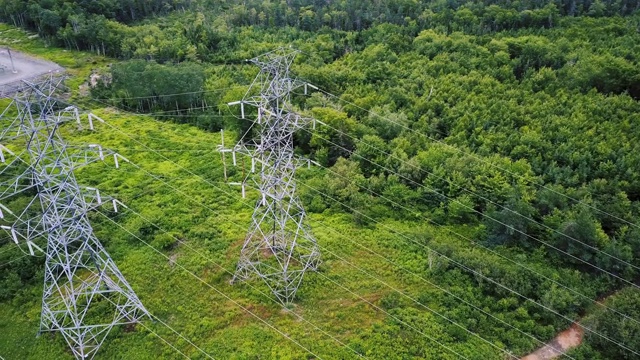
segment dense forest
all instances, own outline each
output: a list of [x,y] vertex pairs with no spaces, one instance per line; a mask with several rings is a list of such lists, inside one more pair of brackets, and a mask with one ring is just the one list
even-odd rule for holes
[[[484,1],[342,1],[92,0],[0,0],[0,21],[10,24],[0,36],[0,42],[20,48],[20,40],[57,59],[64,50],[83,55],[66,65],[81,83],[92,74],[98,79],[87,94],[74,93],[71,98],[87,107],[100,108],[128,133],[155,149],[165,149],[168,158],[132,150],[125,154],[169,182],[174,181],[221,214],[214,219],[168,189],[145,178],[141,171],[119,174],[98,169],[83,171],[80,177],[93,185],[104,184],[170,231],[164,234],[142,221],[118,215],[117,221],[169,255],[181,251],[175,239],[182,239],[231,268],[250,212],[234,189],[231,195],[197,184],[178,168],[178,163],[217,184],[223,180],[220,160],[215,151],[221,128],[233,138],[251,130],[251,122],[238,118],[238,110],[225,105],[242,97],[258,70],[244,60],[281,46],[300,49],[292,72],[321,89],[308,96],[294,94],[297,110],[322,121],[323,125],[296,134],[297,151],[320,165],[299,171],[299,191],[321,244],[330,247],[323,270],[347,282],[383,311],[371,313],[357,305],[340,303],[340,309],[321,288],[331,283],[312,275],[302,287],[299,304],[303,315],[331,326],[329,330],[362,355],[373,358],[458,358],[430,341],[425,332],[472,360],[526,355],[576,320],[585,328],[585,342],[568,355],[575,359],[640,359],[640,6],[638,0]],[[255,342],[276,342],[277,335],[218,313],[225,305],[206,310],[213,318],[208,324],[192,325],[203,300],[191,305],[172,294],[178,313],[152,296],[176,286],[194,297],[200,291],[169,277],[141,252],[143,245],[96,215],[97,231],[112,242],[107,245],[140,286],[142,296],[218,358],[307,358],[308,354],[288,347],[281,354],[252,343],[243,348],[243,336],[256,336]],[[42,259],[28,257],[12,263],[12,242],[0,238],[0,271],[0,331],[30,334],[18,314],[28,311],[32,325],[37,312]],[[368,248],[390,255],[393,265],[363,259],[361,265],[404,291],[384,291],[341,263],[334,251],[355,260]],[[317,341],[321,357],[346,358],[355,354],[308,336],[294,320],[283,319],[273,303],[259,310],[310,345]],[[95,140],[124,152],[141,145],[109,134],[75,134],[68,128],[72,141]],[[135,356],[150,342],[149,337],[121,332],[131,350],[104,350],[113,357]],[[183,256],[198,273],[212,273],[211,282],[224,287],[227,279],[196,257]],[[33,353],[1,341],[16,358],[35,357],[52,348],[40,342]],[[36,32],[40,40],[8,36],[13,26]],[[139,268],[145,263],[158,278],[147,285]],[[350,234],[365,246],[363,251],[345,243],[340,234]],[[268,303],[254,292],[242,301]],[[242,297],[242,288],[227,288],[234,296]],[[1,320],[10,318],[25,326],[19,328]],[[425,309],[436,308],[442,319]],[[210,158],[197,155],[206,148]],[[241,170],[230,169],[231,179]]]

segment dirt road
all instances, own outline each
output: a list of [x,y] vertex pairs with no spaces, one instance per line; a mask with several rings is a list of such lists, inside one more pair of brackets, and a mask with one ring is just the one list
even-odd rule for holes
[[532,353],[522,358],[521,360],[549,360],[557,358],[567,351],[581,344],[584,333],[583,329],[575,323],[570,328],[560,333],[551,341],[544,346]]

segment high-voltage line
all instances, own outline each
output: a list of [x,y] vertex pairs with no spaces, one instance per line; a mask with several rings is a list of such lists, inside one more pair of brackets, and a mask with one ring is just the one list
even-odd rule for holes
[[[256,276],[263,280],[282,304],[289,304],[295,296],[306,271],[318,269],[320,254],[316,241],[305,220],[306,213],[296,191],[295,171],[304,161],[294,155],[293,135],[298,129],[315,124],[315,119],[303,117],[293,111],[290,99],[292,90],[303,87],[306,91],[310,85],[290,77],[290,67],[298,51],[281,48],[249,60],[261,70],[242,99],[228,105],[240,105],[241,117],[245,118],[245,104],[257,108],[257,116],[253,125],[259,128],[259,139],[252,144],[240,143],[229,150],[221,146],[222,155],[231,152],[235,164],[237,152],[251,157],[251,172],[259,171],[260,177],[256,184],[261,195],[255,206],[250,227],[242,248],[239,261],[232,281],[243,280]],[[246,178],[241,184],[244,192]]]
[[[197,175],[180,165],[177,166],[188,171],[190,174],[195,175],[201,178],[204,182],[209,184],[221,190],[221,189],[214,185],[214,183],[198,175]],[[125,133],[121,130],[117,128],[112,126],[113,129],[133,139],[133,136],[129,135]],[[530,334],[520,331],[520,332],[528,336],[537,341],[542,343],[541,341]],[[187,196],[183,192],[176,188],[169,185],[176,193],[182,193],[180,194]],[[144,146],[149,151],[159,151],[150,148],[147,146],[134,139],[136,142]],[[472,304],[468,303],[461,299],[458,299],[477,309],[478,310],[482,311],[483,310],[479,309]],[[519,331],[518,329],[509,324],[499,320],[501,322],[509,326],[518,331]],[[154,179],[161,180],[156,176],[153,175],[147,172],[147,174],[154,178]],[[444,255],[443,255],[436,252],[439,256],[441,256],[452,261],[454,261]],[[191,200],[199,204],[202,203],[197,200],[198,199],[191,198]],[[163,155],[157,153],[166,160],[167,160],[171,161]],[[465,267],[463,269],[468,271],[472,271],[474,270]],[[314,188],[309,188],[317,192],[320,191]],[[167,233],[166,230],[159,228],[159,230],[163,231],[163,232]],[[390,260],[386,260],[393,264],[397,265]],[[155,224],[151,223],[152,226],[159,227]],[[181,240],[177,238],[174,238],[179,242],[181,242]],[[459,266],[463,266],[463,265],[455,263],[455,260],[454,263],[455,264]],[[363,245],[359,244],[355,244],[361,247],[363,247]],[[374,252],[374,254],[375,254],[382,257],[383,256]],[[162,182],[167,185],[168,185],[165,181],[160,181]],[[454,232],[454,234],[459,236],[461,235]],[[493,279],[487,278],[490,281],[494,281]],[[601,336],[600,335],[600,334],[594,332],[594,334]],[[533,303],[538,304],[538,305],[542,306],[542,305],[536,302]],[[415,239],[411,239],[412,242],[415,242]],[[401,205],[396,203],[396,205],[403,207]],[[456,296],[453,294],[449,293],[449,295]],[[373,194],[378,195],[380,195],[373,192],[372,191]],[[209,207],[206,207],[210,210],[213,210]],[[492,317],[489,313],[484,315],[488,315]],[[441,225],[439,224],[433,223],[435,224],[433,225]],[[346,206],[345,204],[341,204],[341,205]],[[566,356],[570,358],[572,357],[565,355]],[[307,185],[303,185],[307,187],[309,186]],[[142,215],[138,214],[136,215],[140,216]],[[150,220],[146,219],[144,220],[148,221]],[[239,226],[241,225],[237,224],[235,225]],[[340,236],[339,232],[338,234],[337,232],[338,236]],[[482,276],[481,273],[479,276],[483,277]],[[513,290],[509,289],[509,290],[513,292]],[[357,212],[357,210],[352,210]],[[374,221],[376,220],[372,219],[370,219]],[[472,240],[468,239],[466,239],[470,241]],[[418,275],[414,274],[412,274],[416,276]],[[447,292],[445,288],[444,290],[446,292]],[[320,246],[321,250],[323,249]],[[366,189],[370,191],[372,190]],[[338,201],[336,200],[334,199],[334,201]],[[403,237],[407,239],[409,238]],[[221,191],[225,192],[224,190]],[[326,194],[323,195],[327,196]],[[398,234],[401,235],[402,237],[402,234]],[[518,264],[517,262],[514,263]],[[409,273],[411,273],[410,270]],[[478,275],[477,272],[476,275]],[[306,131],[308,130],[303,130]],[[351,239],[346,239],[349,240]],[[399,290],[394,290],[397,291]],[[405,294],[400,294],[403,295]]]
[[[11,179],[0,183],[0,205],[0,215],[5,221],[2,226],[16,243],[25,242],[33,255],[35,249],[45,252],[44,284],[39,332],[60,332],[77,359],[93,358],[113,326],[135,323],[149,314],[94,233],[88,218],[89,211],[108,202],[113,204],[116,211],[118,202],[114,199],[103,197],[96,188],[81,188],[76,181],[74,170],[84,165],[113,156],[117,168],[120,155],[106,151],[96,144],[83,147],[71,147],[59,135],[59,126],[65,122],[80,121],[79,109],[71,106],[62,109],[52,95],[62,80],[49,79],[37,84],[32,84],[16,95],[12,103],[0,116],[3,128],[0,138],[0,161],[5,165],[0,171],[1,177]],[[10,212],[10,202],[15,196],[35,195],[20,212]],[[46,240],[46,251],[36,245],[39,239]],[[20,152],[14,150],[18,147],[23,148]],[[12,223],[8,222],[10,218],[16,218]]]

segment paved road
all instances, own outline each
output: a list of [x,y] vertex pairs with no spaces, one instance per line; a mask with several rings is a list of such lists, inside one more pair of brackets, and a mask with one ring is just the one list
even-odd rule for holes
[[62,67],[54,63],[45,60],[37,59],[15,51],[11,51],[16,72],[17,73],[13,73],[10,58],[6,48],[0,47],[0,85],[3,85],[19,81],[24,79],[28,79],[51,72],[60,72],[65,70]]

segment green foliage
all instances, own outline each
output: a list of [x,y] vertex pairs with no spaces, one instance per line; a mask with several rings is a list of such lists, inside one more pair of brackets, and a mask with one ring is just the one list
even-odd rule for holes
[[130,61],[113,64],[111,68],[111,77],[107,82],[103,82],[93,88],[93,95],[99,98],[104,94],[108,95],[113,94],[117,99],[114,104],[139,112],[149,112],[175,109],[179,113],[180,109],[189,109],[203,106],[203,92],[205,77],[204,70],[200,64],[185,62],[172,66],[168,66],[140,60]]
[[[231,287],[228,282],[255,200],[242,201],[238,191],[224,186],[221,158],[212,151],[220,141],[217,131],[224,127],[227,146],[244,135],[246,140],[256,136],[249,121],[239,118],[239,110],[225,104],[242,98],[257,71],[243,60],[287,44],[302,50],[293,66],[293,73],[340,97],[317,92],[307,97],[295,94],[294,108],[321,121],[314,131],[300,131],[294,139],[300,153],[319,162],[323,167],[300,170],[298,188],[323,251],[322,273],[389,312],[385,314],[318,274],[306,277],[297,305],[290,309],[371,358],[455,358],[423,335],[427,334],[472,359],[502,358],[503,354],[457,326],[425,309],[427,305],[500,347],[522,356],[539,343],[459,300],[464,300],[545,341],[569,324],[543,307],[575,319],[586,313],[584,322],[636,349],[637,329],[600,308],[589,308],[590,300],[622,288],[585,261],[632,282],[640,265],[640,231],[632,224],[640,215],[640,177],[637,144],[640,139],[638,14],[629,16],[638,2],[564,1],[557,2],[359,1],[134,1],[0,0],[0,19],[38,32],[40,40],[0,23],[0,42],[58,62],[70,69],[73,99],[95,108],[107,104],[138,112],[151,112],[164,122],[99,108],[96,113],[160,154],[112,130],[79,133],[63,128],[75,144],[94,141],[118,151],[168,183],[164,184],[133,167],[119,172],[100,167],[79,170],[79,179],[113,194],[164,230],[132,214],[109,214],[118,223],[167,256],[160,255],[98,214],[93,220],[96,231],[149,309],[217,358],[307,358],[306,352],[292,343],[269,347],[263,344],[283,343],[281,336],[184,271],[182,265],[323,357],[350,358],[352,354],[321,333],[307,331],[305,324],[267,299],[268,289],[258,283]],[[15,358],[65,357],[61,339],[37,339],[33,347],[23,346],[29,329],[37,328],[41,260],[25,257],[0,268],[0,317],[12,320],[0,323],[0,348]],[[109,337],[105,358],[172,358],[178,356],[147,330],[140,327]],[[625,353],[598,338],[587,335],[586,345],[575,351],[576,359],[624,358]],[[634,293],[624,289],[612,297],[609,304],[637,318]],[[176,343],[191,358],[200,354],[160,324],[152,324],[152,330]],[[90,92],[96,102],[82,97],[78,88],[97,67],[102,79]],[[22,254],[0,239],[0,265],[14,260]],[[354,263],[417,301],[413,301],[348,265]],[[235,180],[242,170],[229,167],[228,176]],[[451,295],[435,288],[424,279],[451,291]],[[74,51],[61,51],[48,45],[64,46]],[[392,264],[368,251],[386,255]]]
[[448,208],[448,216],[451,221],[458,224],[465,223],[470,223],[475,219],[475,215],[473,207],[474,205],[472,200],[469,196],[465,194],[460,196],[449,203]]
[[312,149],[319,153],[318,160],[325,166],[332,165],[341,157],[348,157],[355,146],[353,139],[356,128],[356,122],[345,113],[341,111],[330,108],[315,108],[311,110],[313,117],[329,125],[321,127],[311,135],[309,144]]
[[[625,346],[631,349],[638,349],[640,345],[639,343],[640,325],[636,322],[630,320],[619,315],[611,315],[611,313],[607,313],[601,308],[596,309],[584,319],[584,324],[595,332],[603,336],[599,336],[590,332],[585,334],[588,342],[593,348],[608,358],[623,359],[634,359],[634,355],[607,340],[603,337],[614,339]],[[640,306],[640,292],[636,289],[625,289],[610,297],[606,302],[607,306],[611,307],[628,316],[634,319],[638,318]]]

